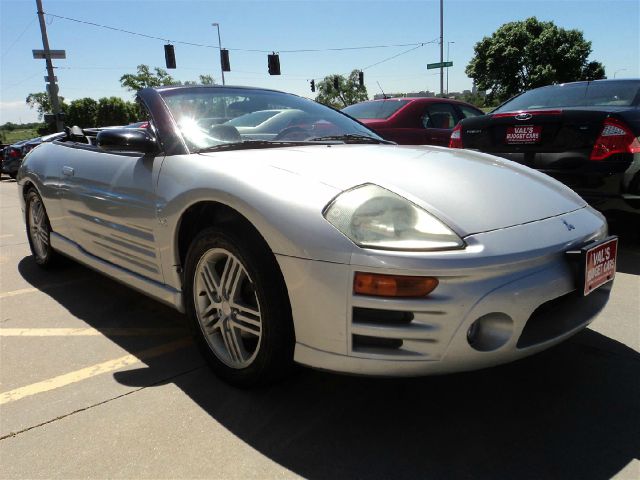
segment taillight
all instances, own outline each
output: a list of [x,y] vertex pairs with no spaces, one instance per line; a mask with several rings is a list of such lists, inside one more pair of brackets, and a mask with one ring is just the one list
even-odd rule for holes
[[462,124],[458,123],[453,130],[450,137],[449,148],[463,148],[463,144],[461,136],[461,125]]
[[615,154],[626,153],[640,153],[640,143],[628,126],[620,120],[613,118],[606,118],[602,130],[594,145],[590,156],[590,160],[599,161]]
[[12,148],[12,149],[9,150],[8,155],[8,156],[12,158],[16,158],[20,157],[20,152],[17,150]]

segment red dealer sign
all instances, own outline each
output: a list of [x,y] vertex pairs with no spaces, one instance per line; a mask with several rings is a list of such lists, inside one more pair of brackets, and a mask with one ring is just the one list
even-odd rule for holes
[[529,126],[512,126],[507,128],[505,142],[509,144],[520,143],[526,144],[539,143],[541,138],[542,126],[536,125],[531,125]]
[[589,249],[586,253],[585,264],[585,274],[584,295],[587,295],[600,286],[614,278],[616,269],[616,262],[618,239],[615,238]]

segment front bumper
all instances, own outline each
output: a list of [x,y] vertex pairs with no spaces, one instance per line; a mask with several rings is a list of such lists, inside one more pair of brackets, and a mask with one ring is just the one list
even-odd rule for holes
[[[585,298],[575,293],[575,278],[564,252],[606,236],[606,227],[601,217],[588,207],[561,216],[514,227],[466,237],[467,248],[461,251],[415,254],[388,253],[365,250],[352,256],[351,265],[337,264],[281,256],[277,256],[290,294],[296,334],[295,361],[321,369],[357,374],[402,376],[444,373],[476,369],[509,362],[537,352],[560,342],[588,325],[602,309],[608,300],[611,282]],[[392,299],[351,294],[355,271],[395,274],[436,276],[440,281],[438,288],[425,299]],[[563,221],[575,228],[568,231]]]

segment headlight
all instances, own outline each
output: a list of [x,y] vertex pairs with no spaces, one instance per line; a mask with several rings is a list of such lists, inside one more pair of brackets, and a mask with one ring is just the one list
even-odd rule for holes
[[341,193],[324,209],[324,217],[337,229],[359,246],[370,248],[398,250],[439,250],[459,248],[465,246],[461,238],[439,220],[421,208],[402,197],[377,185],[366,184]]

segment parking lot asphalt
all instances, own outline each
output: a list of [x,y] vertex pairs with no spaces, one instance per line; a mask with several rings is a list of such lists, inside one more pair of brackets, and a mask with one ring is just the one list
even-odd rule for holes
[[3,176],[0,185],[0,478],[375,478],[477,478],[640,479],[640,243],[622,238],[617,275],[609,305],[592,326],[561,345],[543,353],[512,364],[476,372],[444,376],[409,379],[386,379],[347,377],[301,368],[290,378],[272,387],[246,391],[227,386],[210,373],[192,344],[180,314],[71,261],[48,273],[39,269],[31,259],[14,182]]

